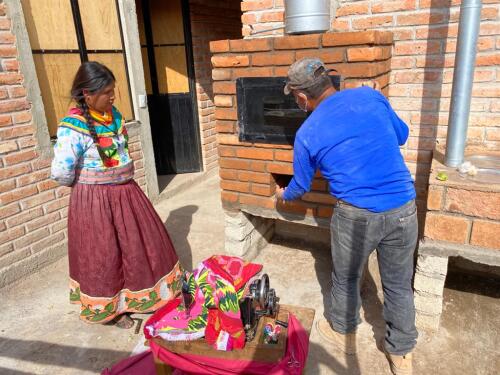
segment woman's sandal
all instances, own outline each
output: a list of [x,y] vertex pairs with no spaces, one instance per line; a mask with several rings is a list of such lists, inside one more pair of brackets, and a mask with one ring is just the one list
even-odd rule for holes
[[134,326],[135,322],[134,321],[129,315],[125,314],[124,314],[117,317],[112,321],[118,328],[125,329],[130,329]]

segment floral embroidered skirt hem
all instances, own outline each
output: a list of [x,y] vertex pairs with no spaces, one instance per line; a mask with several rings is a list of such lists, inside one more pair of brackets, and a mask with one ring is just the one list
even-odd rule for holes
[[118,185],[93,185],[77,184],[72,188],[68,217],[68,251],[70,275],[70,302],[81,305],[80,318],[89,323],[105,323],[126,312],[137,312],[142,313],[155,311],[173,299],[180,291],[180,279],[183,271],[172,243],[163,223],[146,196],[134,181]]

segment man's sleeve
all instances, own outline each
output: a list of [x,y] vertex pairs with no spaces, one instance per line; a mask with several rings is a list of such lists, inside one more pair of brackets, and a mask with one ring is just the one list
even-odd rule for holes
[[381,94],[378,90],[376,93],[383,102],[387,109],[389,113],[389,117],[392,124],[398,140],[398,144],[401,146],[405,144],[408,138],[409,133],[409,129],[406,123],[402,120],[399,117],[393,109],[386,97]]
[[294,147],[294,159],[293,163],[294,175],[283,195],[283,200],[289,201],[297,199],[310,190],[311,183],[316,169],[316,165],[311,159],[310,154],[302,142],[296,140]]

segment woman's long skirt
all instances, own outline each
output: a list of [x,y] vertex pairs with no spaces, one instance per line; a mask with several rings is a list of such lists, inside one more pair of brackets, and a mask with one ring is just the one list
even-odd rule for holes
[[142,313],[154,311],[166,304],[179,292],[182,269],[179,263],[177,255],[164,225],[149,200],[134,181],[119,185],[105,185],[75,184],[71,193],[68,217],[68,241],[70,280],[70,302],[81,305],[80,318],[89,323],[105,323],[126,312],[137,312]]

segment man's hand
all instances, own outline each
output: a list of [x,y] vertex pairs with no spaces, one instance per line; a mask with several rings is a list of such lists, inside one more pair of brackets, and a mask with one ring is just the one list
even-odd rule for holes
[[279,185],[276,185],[275,195],[277,200],[283,200],[283,196],[285,189],[284,187],[280,187]]

